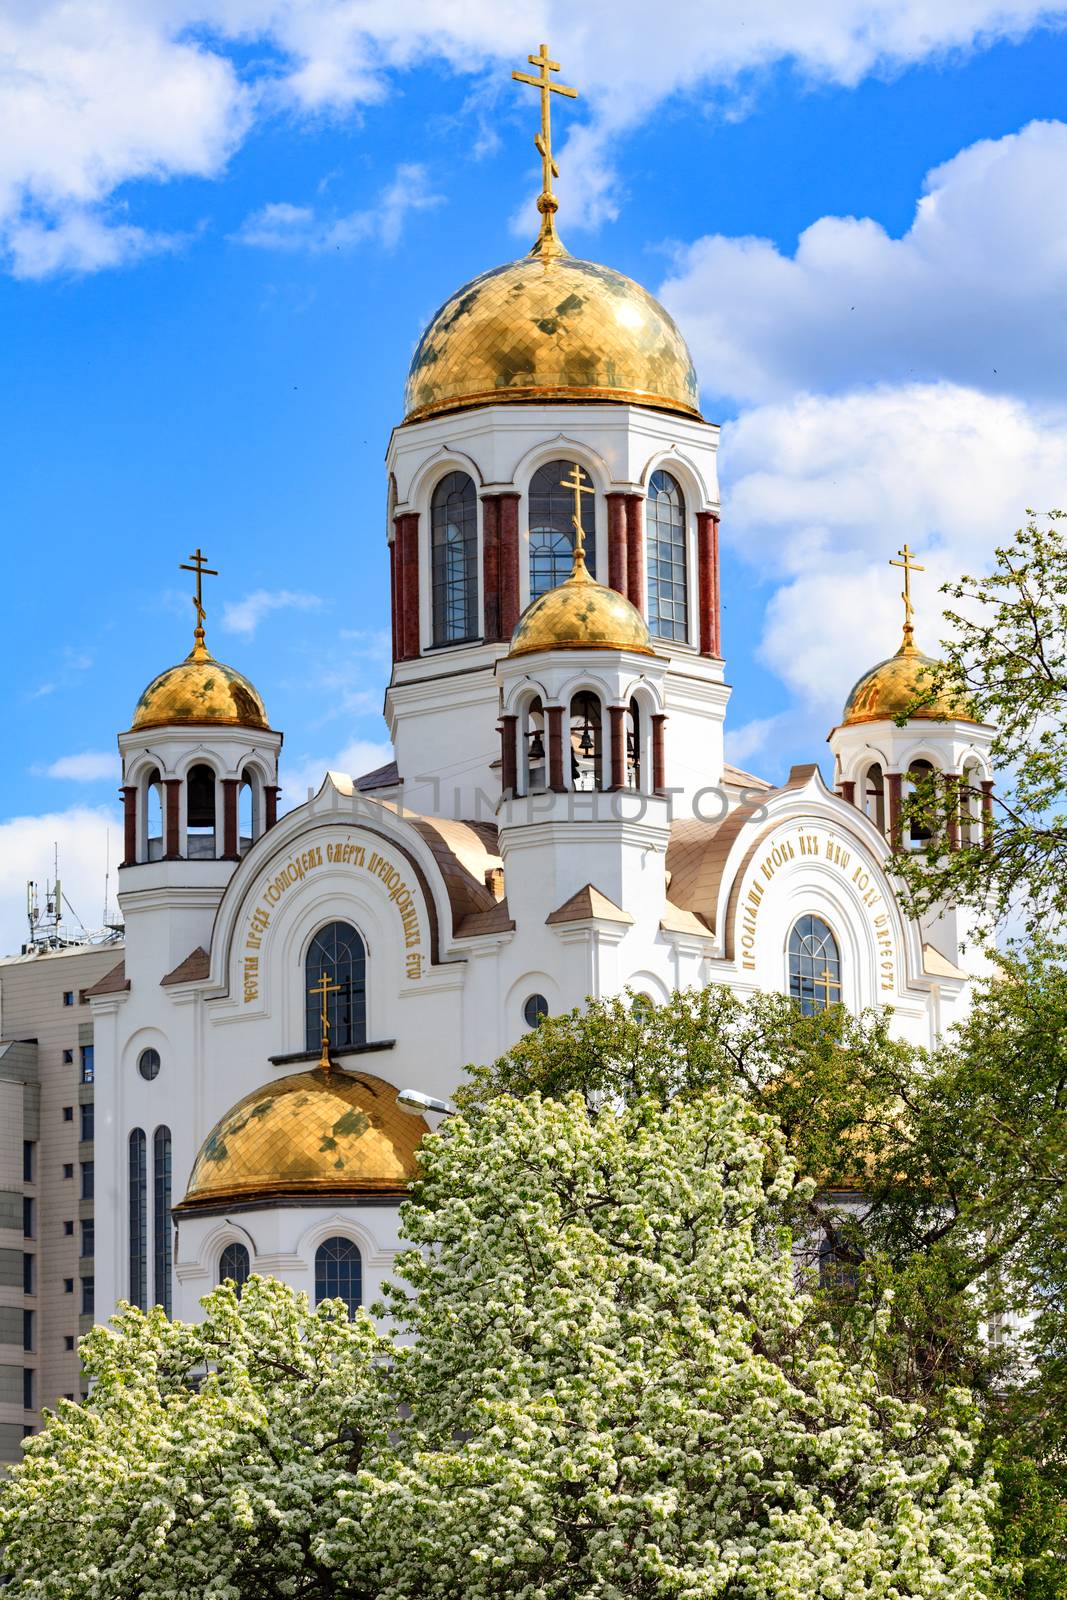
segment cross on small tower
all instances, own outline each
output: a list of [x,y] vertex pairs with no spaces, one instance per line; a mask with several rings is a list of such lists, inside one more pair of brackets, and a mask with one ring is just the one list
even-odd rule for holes
[[550,59],[547,44],[542,43],[538,55],[528,55],[529,64],[540,69],[540,75],[536,77],[516,70],[512,74],[513,80],[539,88],[541,103],[541,130],[535,137],[535,145],[542,158],[542,192],[537,204],[542,214],[542,228],[535,250],[539,250],[546,242],[552,241],[558,254],[558,241],[555,237],[552,215],[558,208],[558,201],[552,190],[552,179],[560,174],[552,154],[551,141],[551,93],[558,93],[568,98],[577,98],[578,90],[552,81],[549,75],[560,70],[560,64]]
[[898,555],[904,559],[896,560],[891,558],[889,564],[904,569],[904,589],[901,595],[905,609],[903,648],[908,649],[914,648],[914,627],[913,623],[914,609],[911,598],[911,589],[910,578],[912,572],[922,572],[926,569],[914,561],[908,543],[905,542]]
[[831,989],[840,991],[840,984],[829,970],[828,966],[824,966],[817,979],[813,979],[813,988],[817,990],[821,987],[823,991],[823,1000],[824,1008],[828,1009],[831,1003]]
[[577,463],[573,463],[570,475],[561,481],[561,486],[573,490],[574,510],[572,516],[572,521],[575,532],[574,563],[574,576],[585,564],[584,537],[581,512],[582,508],[581,495],[595,493],[593,485],[584,483],[582,470]]
[[202,601],[202,580],[204,575],[213,576],[218,575],[217,569],[211,569],[206,565],[207,559],[199,547],[189,559],[189,563],[179,565],[181,570],[196,573],[196,591],[193,602],[196,611],[197,621],[194,633],[194,653],[206,653],[204,622],[205,612]]
[[328,1005],[330,993],[339,992],[343,986],[328,979],[325,967],[320,972],[320,981],[307,992],[312,995],[320,996],[321,1051],[319,1067],[328,1073],[331,1069],[331,1063],[329,1053],[329,1036],[330,1026]]

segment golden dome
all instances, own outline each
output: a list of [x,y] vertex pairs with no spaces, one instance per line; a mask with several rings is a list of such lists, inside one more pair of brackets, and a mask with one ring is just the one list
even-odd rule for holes
[[597,583],[589,574],[582,552],[577,550],[571,576],[561,584],[531,602],[520,616],[513,633],[509,655],[518,656],[548,649],[620,649],[648,655],[654,654],[647,625],[635,607],[620,593]]
[[939,664],[906,642],[895,655],[881,662],[859,679],[848,696],[842,717],[842,726],[878,720],[891,720],[906,713],[913,719],[975,721],[943,689],[932,699],[912,710],[916,701],[930,694],[930,680],[923,672]]
[[305,1196],[402,1195],[418,1173],[415,1151],[429,1129],[423,1119],[404,1112],[397,1104],[397,1090],[380,1078],[317,1068],[268,1083],[243,1098],[216,1124],[199,1151],[179,1211]]
[[700,418],[697,379],[688,348],[671,316],[645,289],[618,271],[568,255],[550,230],[529,255],[482,274],[458,290],[437,312],[422,336],[410,366],[405,395],[405,421],[419,420],[439,413],[492,403],[567,400],[629,402]]
[[267,730],[269,726],[263,701],[250,681],[234,669],[214,659],[199,641],[186,659],[160,673],[143,692],[137,704],[131,730],[145,729],[180,724],[224,724]]

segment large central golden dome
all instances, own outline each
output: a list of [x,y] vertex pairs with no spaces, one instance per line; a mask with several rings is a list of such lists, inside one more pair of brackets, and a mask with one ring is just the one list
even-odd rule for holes
[[699,418],[697,376],[687,346],[670,315],[644,288],[618,271],[569,255],[552,236],[552,249],[538,245],[528,256],[482,274],[458,290],[438,311],[422,336],[409,370],[405,400],[406,422],[445,412],[492,403],[568,400],[634,403]]

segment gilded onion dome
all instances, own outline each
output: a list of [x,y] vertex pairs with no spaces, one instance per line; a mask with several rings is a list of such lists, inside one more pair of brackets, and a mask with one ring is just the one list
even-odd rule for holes
[[930,698],[931,683],[927,673],[939,663],[918,650],[907,638],[895,655],[876,665],[859,679],[848,696],[842,716],[842,726],[878,720],[892,720],[906,713],[910,719],[975,721],[944,689]]
[[527,256],[486,272],[457,290],[434,316],[419,342],[407,377],[404,420],[415,421],[441,413],[493,403],[568,400],[632,403],[700,418],[696,372],[688,349],[671,316],[643,287],[616,270],[569,255],[550,231]]
[[233,668],[214,659],[200,640],[185,660],[163,671],[144,690],[136,706],[132,726],[136,730],[183,724],[223,724],[266,730],[269,726],[263,700],[249,680]]
[[572,573],[564,582],[531,602],[520,616],[513,633],[509,653],[512,657],[550,649],[618,649],[649,655],[654,654],[646,622],[629,600],[616,591],[599,584],[589,574],[580,545],[576,548]]
[[416,1149],[429,1130],[423,1119],[404,1112],[397,1104],[397,1091],[379,1077],[318,1068],[279,1079],[244,1096],[213,1128],[196,1156],[185,1197],[176,1209],[180,1212],[298,1198],[367,1195],[402,1196],[418,1173]]

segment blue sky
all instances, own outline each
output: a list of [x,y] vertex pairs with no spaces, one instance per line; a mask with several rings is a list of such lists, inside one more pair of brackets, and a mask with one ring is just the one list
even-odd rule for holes
[[734,759],[770,776],[824,753],[823,739],[855,675],[897,643],[897,586],[884,562],[904,537],[929,557],[919,628],[931,647],[938,637],[936,581],[983,562],[1028,506],[1067,502],[1062,376],[1067,367],[1067,125],[1063,125],[1067,8],[976,0],[818,0],[799,19],[784,0],[666,7],[649,38],[646,6],[591,0],[584,8],[397,0],[387,15],[363,0],[139,4],[102,0],[78,8],[0,0],[0,51],[23,70],[0,76],[0,284],[6,379],[0,390],[8,569],[4,609],[6,757],[0,807],[0,945],[18,942],[24,878],[45,875],[56,837],[71,898],[87,924],[100,920],[104,829],[118,842],[114,740],[145,681],[188,649],[191,609],[179,564],[199,542],[222,571],[208,597],[210,644],[255,680],[285,738],[291,800],[328,764],[374,766],[386,733],[379,711],[387,670],[383,455],[420,327],[458,283],[528,247],[533,230],[535,96],[510,84],[509,71],[546,36],[584,98],[559,111],[561,233],[571,249],[619,267],[664,296],[694,348],[707,416],[723,423],[724,630]]

